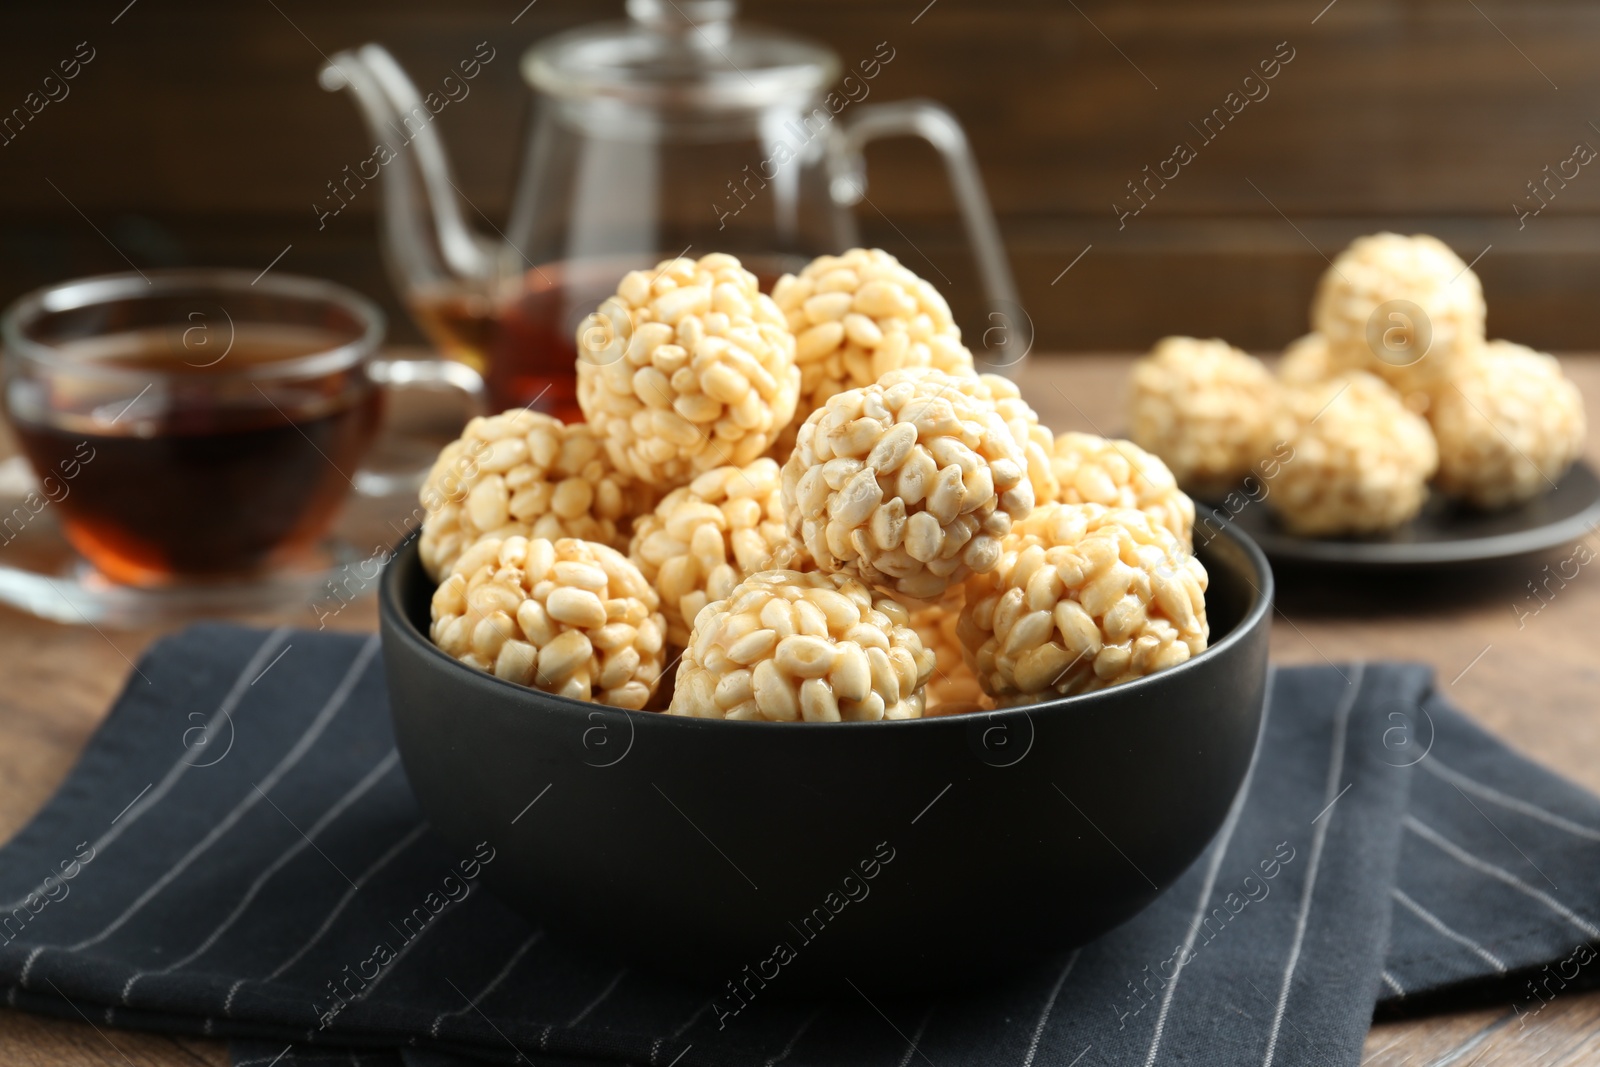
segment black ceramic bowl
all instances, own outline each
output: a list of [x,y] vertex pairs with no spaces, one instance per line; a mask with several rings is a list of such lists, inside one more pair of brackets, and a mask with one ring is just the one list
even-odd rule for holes
[[1110,690],[987,714],[877,723],[781,724],[716,721],[606,709],[522,688],[463,666],[436,649],[426,637],[431,589],[412,544],[389,563],[379,595],[383,646],[398,747],[421,808],[443,840],[464,856],[485,840],[497,851],[482,875],[495,894],[534,923],[631,964],[688,975],[721,987],[745,969],[804,980],[848,978],[864,987],[913,989],[981,978],[1091,939],[1135,914],[1178,878],[1218,831],[1252,757],[1264,702],[1272,579],[1265,558],[1248,539],[1230,527],[1199,551],[1209,574],[1211,648],[1176,668]]

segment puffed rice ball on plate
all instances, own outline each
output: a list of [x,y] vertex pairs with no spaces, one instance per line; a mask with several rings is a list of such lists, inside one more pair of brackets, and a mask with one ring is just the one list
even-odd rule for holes
[[970,579],[957,631],[984,690],[1003,707],[1108,687],[1182,663],[1205,648],[1209,634],[1203,596],[1209,580],[1204,568],[1167,529],[1140,511],[1089,505],[1048,504],[1018,523],[1005,540],[1002,561],[991,573]]
[[944,298],[928,283],[883,250],[854,248],[839,256],[820,256],[795,275],[784,275],[774,286],[772,296],[796,338],[796,360],[801,372],[800,400],[796,415],[797,424],[835,393],[872,383],[890,371],[910,367],[931,367],[953,374],[972,374],[974,365]]
[[888,597],[875,598],[862,583],[841,574],[772,570],[755,573],[736,586],[728,598],[708,605],[695,620],[692,636],[681,661],[669,714],[741,720],[828,722],[918,718],[923,712],[923,688],[934,667],[934,653],[924,648],[903,607]]
[[794,339],[776,305],[758,289],[756,278],[732,256],[715,252],[696,260],[682,258],[665,261],[652,270],[625,274],[616,293],[578,327],[577,391],[580,408],[604,439],[615,466],[650,484],[669,489],[687,482],[695,475],[719,466],[747,464],[764,453],[793,418],[801,376],[794,362]]
[[668,494],[654,510],[636,520],[629,555],[659,594],[670,644],[680,648],[687,645],[693,621],[708,602],[726,599],[739,581],[757,571],[789,566],[797,562],[794,543],[786,531],[782,513],[780,468],[773,459],[761,458],[744,467],[719,467],[696,477],[691,483]]
[[1287,529],[1297,535],[1317,537],[1369,534],[1396,528],[1418,514],[1427,496],[1427,482],[1437,467],[1438,452],[1427,422],[1406,407],[1396,392],[1372,374],[1357,371],[1292,393],[1292,404],[1301,427],[1291,440],[1292,454],[1283,461],[1266,502]]
[[783,469],[783,503],[787,527],[821,570],[848,574],[883,592],[920,600],[935,600],[968,575],[992,569],[1000,555],[999,539],[1035,505],[1024,453],[992,403],[963,393],[963,380],[927,368],[894,371],[871,385],[837,394],[808,418]]
[[485,536],[575,537],[625,549],[632,517],[654,504],[655,492],[615,469],[594,429],[584,424],[567,425],[550,416],[525,410],[511,410],[495,416],[472,418],[458,439],[443,449],[418,494],[425,510],[418,550],[426,572],[436,580],[449,571],[462,550]]
[[1166,337],[1134,365],[1129,412],[1133,441],[1162,459],[1181,485],[1206,490],[1233,484],[1292,431],[1279,385],[1262,362],[1220,340]]
[[1297,339],[1285,348],[1276,366],[1277,379],[1286,385],[1297,386],[1309,386],[1326,380],[1336,374],[1330,362],[1327,340],[1320,334],[1313,332]]
[[1409,408],[1424,410],[1430,391],[1442,383],[1460,357],[1484,343],[1486,308],[1480,281],[1466,263],[1438,238],[1381,233],[1358,238],[1334,259],[1319,281],[1311,312],[1311,327],[1326,339],[1333,372],[1361,370],[1378,375],[1399,392]]
[[555,541],[515,536],[482,539],[465,551],[432,597],[430,637],[444,652],[466,664],[512,682],[562,696],[634,710],[644,709],[662,674],[665,627],[654,591],[627,557],[604,545],[567,537]]
[[1186,548],[1191,543],[1195,514],[1194,502],[1178,487],[1175,477],[1163,461],[1130,441],[1109,439],[1086,433],[1069,432],[1054,438],[1050,459],[1058,489],[1053,502],[1071,504],[1095,504],[1115,508],[1130,508],[1144,512],[1153,521],[1167,527]]
[[1549,490],[1582,453],[1586,429],[1582,397],[1553,357],[1511,342],[1493,341],[1466,356],[1443,386],[1435,391],[1428,415],[1438,443],[1439,465],[1437,484],[1441,491],[1487,510],[1524,502]]

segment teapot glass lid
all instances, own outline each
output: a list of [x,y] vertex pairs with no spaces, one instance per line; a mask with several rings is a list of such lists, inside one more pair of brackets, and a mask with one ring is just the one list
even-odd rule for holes
[[823,45],[792,35],[735,22],[736,0],[626,0],[629,21],[602,23],[556,35],[532,47],[522,61],[525,80],[541,92],[566,99],[606,99],[662,109],[740,110],[764,108],[787,101],[802,101],[824,90],[839,74],[838,58]]

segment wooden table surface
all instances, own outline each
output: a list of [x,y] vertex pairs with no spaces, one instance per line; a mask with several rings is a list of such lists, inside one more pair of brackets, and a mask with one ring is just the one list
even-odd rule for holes
[[[1526,754],[1600,792],[1600,720],[1594,696],[1600,673],[1593,635],[1600,627],[1600,578],[1578,576],[1531,618],[1527,584],[1543,565],[1525,561],[1483,573],[1378,583],[1286,576],[1272,633],[1272,655],[1281,664],[1403,657],[1431,663],[1452,701]],[[0,609],[0,841],[12,837],[56,789],[103,716],[134,660],[161,630],[117,631],[55,625]],[[1487,1010],[1377,1025],[1368,1039],[1363,1063],[1381,1067],[1494,1064],[1580,1065],[1600,1061],[1600,993],[1559,996],[1527,1026],[1518,1025],[1509,1004]],[[218,1042],[154,1036],[0,1010],[0,1063],[16,1065],[227,1064],[226,1046]],[[1050,426],[1115,434],[1123,427],[1121,400],[1129,356],[1035,357],[1022,373],[1025,394]],[[1595,412],[1600,412],[1600,356],[1566,358],[1564,362]],[[376,615],[370,598],[341,612],[329,624],[340,629],[373,630]],[[315,624],[311,612],[301,609],[283,619],[298,626]],[[1590,435],[1589,462],[1600,464],[1600,434]]]

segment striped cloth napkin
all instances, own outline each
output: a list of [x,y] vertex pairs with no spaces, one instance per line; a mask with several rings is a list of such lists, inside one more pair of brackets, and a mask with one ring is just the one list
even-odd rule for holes
[[1376,663],[1276,671],[1261,748],[1236,805],[1206,854],[1144,913],[1099,940],[980,992],[872,1001],[845,984],[807,1001],[762,998],[720,1026],[710,990],[631,971],[546,938],[478,886],[493,848],[458,857],[433,839],[415,807],[392,743],[377,638],[205,625],[155,645],[56,797],[0,854],[0,984],[9,1006],[114,1027],[229,1037],[238,1067],[352,1063],[386,1067],[448,1067],[472,1062],[617,1063],[670,1067],[776,1064],[878,1067],[1356,1064],[1374,1011],[1402,1014],[1497,1000],[1524,1016],[1600,974],[1600,801],[1513,753],[1443,702],[1423,666]]

